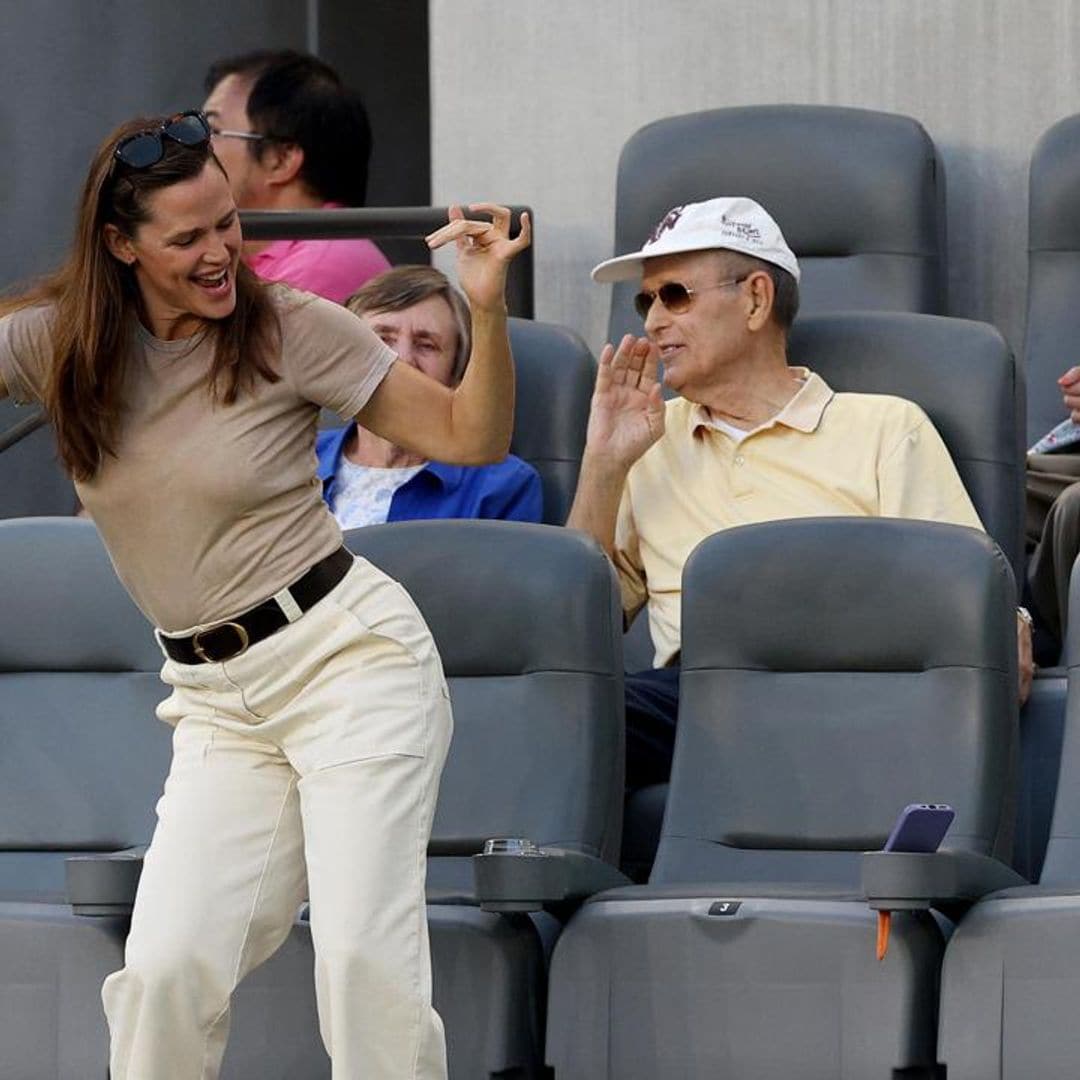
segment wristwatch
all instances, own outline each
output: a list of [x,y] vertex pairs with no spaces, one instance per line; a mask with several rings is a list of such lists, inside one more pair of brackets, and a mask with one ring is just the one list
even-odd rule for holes
[[1034,621],[1033,617],[1027,608],[1022,606],[1017,606],[1017,616],[1028,626],[1029,630],[1034,628]]

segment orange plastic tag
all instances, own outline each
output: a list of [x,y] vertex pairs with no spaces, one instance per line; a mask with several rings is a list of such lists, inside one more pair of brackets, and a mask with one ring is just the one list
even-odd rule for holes
[[887,954],[891,921],[891,911],[878,911],[877,930],[876,957],[879,962],[883,960]]

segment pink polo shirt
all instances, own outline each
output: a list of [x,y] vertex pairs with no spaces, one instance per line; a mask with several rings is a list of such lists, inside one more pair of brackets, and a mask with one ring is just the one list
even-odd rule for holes
[[[249,259],[249,265],[265,281],[284,282],[294,288],[310,292],[341,304],[369,279],[390,268],[390,264],[377,246],[368,239],[310,239],[273,241]],[[324,209],[337,208],[341,205],[333,202],[324,204]]]

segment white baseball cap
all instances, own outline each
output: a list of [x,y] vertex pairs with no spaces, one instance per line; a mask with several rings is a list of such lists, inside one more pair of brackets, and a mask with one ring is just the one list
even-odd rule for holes
[[677,206],[668,211],[653,229],[640,250],[604,261],[591,270],[593,281],[608,283],[639,277],[645,259],[680,253],[718,249],[731,250],[769,262],[787,271],[798,281],[800,272],[796,257],[787,244],[776,222],[756,201],[745,197],[718,197],[707,201]]

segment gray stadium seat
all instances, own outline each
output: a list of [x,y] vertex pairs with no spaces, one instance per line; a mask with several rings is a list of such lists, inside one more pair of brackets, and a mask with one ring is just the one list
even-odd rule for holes
[[708,538],[692,555],[684,575],[681,707],[669,803],[650,884],[600,893],[575,915],[558,941],[552,961],[547,1060],[560,1080],[609,1076],[632,1080],[719,1076],[734,1080],[860,1080],[867,1077],[931,1077],[935,1063],[937,978],[944,942],[932,916],[897,912],[887,962],[874,959],[874,914],[860,898],[860,851],[881,847],[899,810],[909,802],[944,801],[958,809],[950,846],[986,856],[1006,857],[1012,818],[1016,749],[1014,585],[1008,563],[981,532],[941,524],[877,519],[815,518],[741,527]]
[[[803,309],[807,312],[877,309],[941,313],[945,311],[944,173],[933,143],[920,123],[903,116],[858,109],[805,105],[768,105],[711,110],[659,120],[641,129],[626,142],[619,160],[616,200],[615,252],[638,249],[657,221],[673,206],[721,195],[747,195],[761,202],[775,218],[801,263]],[[615,286],[609,324],[609,340],[617,341],[624,332],[640,332],[641,322],[632,310],[633,283]]]
[[539,472],[543,484],[544,522],[561,526],[566,521],[576,488],[596,368],[594,359],[585,343],[573,331],[554,325],[511,317],[509,328],[516,373],[515,423],[511,451],[527,461]]
[[1066,416],[1056,378],[1076,362],[1076,343],[1080,336],[1080,307],[1075,300],[1080,293],[1080,114],[1059,121],[1043,134],[1032,154],[1029,187],[1029,241],[1027,314],[1024,359],[1027,406],[1027,445],[1033,443]]
[[[1080,635],[1070,632],[1066,650],[1068,696],[1061,764],[1050,836],[1038,886],[1003,890],[985,897],[961,920],[947,947],[942,977],[940,1060],[947,1066],[949,1080],[1067,1080],[1076,1076],[1080,1052],[1080,789]],[[1073,570],[1070,593],[1071,612],[1080,611],[1080,574]]]
[[[401,522],[353,530],[346,535],[348,546],[400,580],[417,602],[439,645],[454,702],[455,734],[441,784],[431,843],[428,879],[434,1002],[446,1026],[451,1078],[539,1078],[543,1055],[543,1020],[546,985],[545,943],[559,928],[549,917],[505,916],[481,911],[475,898],[471,858],[489,837],[525,837],[539,844],[569,848],[614,863],[618,858],[623,776],[622,666],[617,592],[606,559],[597,547],[576,533],[547,526],[500,522]],[[298,925],[285,951],[262,968],[260,980],[237,990],[234,1034],[243,1016],[257,1023],[257,996],[262,985],[312,984],[310,942],[305,924]],[[313,1024],[296,1055],[309,1064],[324,1059]],[[238,1061],[230,1044],[228,1062]]]
[[118,916],[90,920],[74,916],[66,903],[64,862],[70,854],[114,851],[147,843],[153,827],[153,808],[162,786],[170,755],[170,731],[153,716],[165,690],[157,675],[161,657],[147,624],[119,584],[92,523],[72,518],[20,519],[0,522],[0,562],[7,585],[0,609],[0,917],[0,1076],[21,1080],[77,1080],[105,1076],[108,1040],[99,995],[103,976],[121,965],[128,920]]

